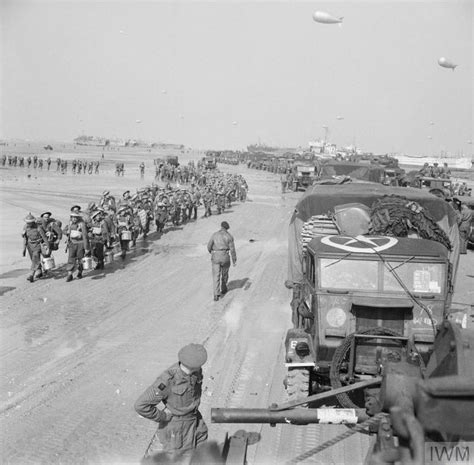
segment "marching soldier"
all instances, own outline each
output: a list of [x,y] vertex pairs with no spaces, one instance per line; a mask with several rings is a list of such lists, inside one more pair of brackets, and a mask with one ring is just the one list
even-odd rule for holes
[[103,208],[107,205],[113,210],[115,211],[116,209],[116,204],[115,199],[111,194],[110,196],[110,191],[106,190],[107,191],[104,191],[101,200],[100,198],[99,206]]
[[41,253],[42,251],[41,244],[47,244],[48,242],[47,238],[42,228],[38,226],[36,220],[30,212],[25,219],[25,224],[22,235],[23,237],[23,257],[26,256],[27,249],[31,260],[30,273],[27,278],[32,284],[36,278],[40,278],[42,276],[41,265]]
[[47,243],[50,251],[58,250],[60,242],[62,238],[62,231],[61,227],[62,225],[61,221],[55,219],[51,217],[52,213],[50,212],[45,212],[40,215],[40,225],[44,232],[47,239]]
[[91,244],[92,254],[97,260],[97,264],[95,269],[104,269],[104,246],[106,245],[110,248],[111,242],[110,233],[106,222],[104,221],[105,213],[102,209],[97,209],[91,216],[90,240]]
[[121,249],[121,258],[124,260],[126,256],[126,253],[129,249],[129,244],[132,239],[132,235],[133,223],[131,207],[127,206],[122,206],[117,212],[117,233],[119,238]]
[[84,256],[90,254],[90,249],[87,228],[76,206],[71,209],[70,219],[70,223],[66,228],[66,233],[68,237],[67,247],[68,253],[69,251],[67,266],[66,268],[68,272],[66,282],[69,282],[73,280],[73,273],[77,265],[78,272],[76,277],[81,280],[83,269],[82,260]]
[[205,215],[203,216],[207,217],[212,215],[212,210],[213,196],[211,191],[210,188],[207,188],[203,196],[204,207],[205,209]]
[[155,222],[157,230],[157,232],[161,234],[168,219],[168,214],[166,206],[163,202],[160,201],[156,203],[156,204],[154,212]]
[[[162,450],[173,464],[175,459],[191,454],[194,449],[207,440],[208,434],[208,429],[198,409],[200,404],[203,378],[202,367],[207,360],[207,350],[200,344],[189,344],[181,349],[178,354],[178,362],[163,372],[147,390],[139,397],[134,406],[137,413],[142,416],[158,423],[158,428],[155,436],[161,444]],[[151,455],[156,450],[147,450],[147,455]]]
[[220,190],[217,192],[216,204],[217,208],[217,214],[221,214],[225,209],[225,194],[223,190],[222,189],[218,189]]
[[227,221],[223,221],[221,224],[221,229],[212,235],[207,246],[208,250],[211,255],[214,296],[215,301],[226,294],[227,290],[228,276],[231,260],[232,259],[233,266],[236,266],[237,258],[234,243],[234,239],[228,231],[230,227]]

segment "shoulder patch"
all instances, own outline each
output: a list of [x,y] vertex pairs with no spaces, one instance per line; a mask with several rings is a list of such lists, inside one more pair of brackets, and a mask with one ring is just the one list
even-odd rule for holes
[[161,384],[157,387],[162,391],[166,389],[166,385],[163,383],[159,383]]

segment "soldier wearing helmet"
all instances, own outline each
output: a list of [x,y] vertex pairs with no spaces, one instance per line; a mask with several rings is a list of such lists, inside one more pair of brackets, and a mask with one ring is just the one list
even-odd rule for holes
[[150,455],[159,450],[155,440],[158,439],[161,444],[161,450],[166,453],[171,463],[180,453],[188,453],[208,439],[208,429],[198,409],[201,401],[203,376],[201,368],[207,360],[207,350],[200,344],[187,344],[178,353],[178,361],[162,373],[148,389],[139,397],[134,406],[137,413],[142,416],[158,423],[158,428],[147,454]]
[[424,177],[430,176],[431,174],[431,169],[428,163],[426,161],[423,166],[421,170],[420,168],[419,174]]
[[68,255],[67,270],[67,276],[66,281],[69,282],[73,280],[73,273],[77,264],[77,278],[81,280],[83,271],[82,260],[83,258],[90,255],[90,249],[87,226],[80,213],[80,206],[73,206],[71,209],[70,222],[65,231],[68,239],[67,244]]
[[31,261],[30,273],[27,278],[30,282],[34,282],[35,278],[39,278],[42,274],[41,267],[41,243],[48,245],[48,241],[43,229],[39,227],[36,220],[30,212],[24,220],[25,224],[22,235],[24,243],[23,256],[26,256],[26,251],[28,251]]

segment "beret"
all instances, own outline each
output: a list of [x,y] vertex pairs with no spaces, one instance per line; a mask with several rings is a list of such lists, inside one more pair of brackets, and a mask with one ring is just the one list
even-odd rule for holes
[[178,353],[178,360],[184,365],[188,368],[192,369],[199,368],[204,365],[207,360],[207,352],[203,345],[199,344],[192,343],[187,345],[180,349]]

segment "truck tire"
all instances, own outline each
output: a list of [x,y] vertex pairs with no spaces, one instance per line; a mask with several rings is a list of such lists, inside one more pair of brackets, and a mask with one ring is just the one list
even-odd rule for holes
[[[288,372],[285,385],[286,385],[287,401],[293,401],[303,399],[309,396],[310,392],[310,373],[308,369],[304,368],[295,368],[287,370]],[[302,406],[306,408],[307,404],[304,404]]]

